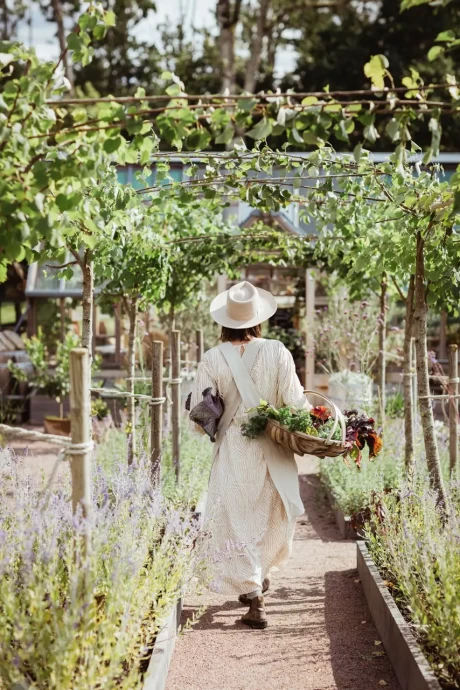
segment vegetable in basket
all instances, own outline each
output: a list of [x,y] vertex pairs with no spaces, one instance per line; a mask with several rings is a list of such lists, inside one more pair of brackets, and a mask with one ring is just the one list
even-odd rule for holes
[[[273,419],[293,433],[297,432],[324,439],[328,439],[334,421],[330,410],[324,406],[318,406],[308,410],[301,408],[283,407],[278,409],[261,399],[260,406],[247,411],[251,414],[248,421],[242,425],[242,433],[245,437],[253,439],[264,433],[269,419]],[[359,468],[361,462],[362,450],[367,443],[370,458],[376,457],[382,447],[382,441],[374,428],[375,420],[364,414],[359,415],[357,410],[350,410],[343,413],[346,421],[346,443],[347,449],[343,458],[351,457]],[[340,428],[336,428],[331,440],[340,441],[342,437]]]

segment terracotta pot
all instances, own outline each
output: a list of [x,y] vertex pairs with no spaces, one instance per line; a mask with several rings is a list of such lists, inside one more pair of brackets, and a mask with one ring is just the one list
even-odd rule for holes
[[49,417],[44,417],[44,423],[45,433],[62,436],[69,436],[71,431],[71,421],[69,418]]

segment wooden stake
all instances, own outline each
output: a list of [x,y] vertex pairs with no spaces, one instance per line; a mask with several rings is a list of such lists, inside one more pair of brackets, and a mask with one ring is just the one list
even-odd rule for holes
[[[151,408],[151,455],[150,453],[152,483],[157,484],[160,476],[162,447],[162,430],[163,406],[155,404]],[[152,348],[152,398],[163,398],[163,341],[153,341]]]
[[314,319],[315,297],[315,280],[312,269],[307,269],[305,276],[305,285],[306,299],[305,303],[306,307],[305,324],[305,389],[314,390],[315,351],[314,344]]
[[203,330],[201,329],[197,329],[196,332],[196,345],[197,349],[196,354],[196,360],[198,364],[202,361],[204,353],[204,345]]
[[[134,380],[136,368],[136,346],[138,303],[137,297],[133,297],[129,305],[129,331],[128,354],[128,383],[127,390],[130,394],[134,394],[135,390],[135,382]],[[127,421],[130,428],[128,440],[128,465],[132,464],[136,455],[137,445],[136,422],[136,413],[135,398],[129,397],[127,404]]]
[[[89,516],[91,501],[91,485],[90,481],[91,467],[91,451],[89,445],[91,438],[91,417],[89,384],[90,374],[89,351],[85,348],[76,348],[70,352],[70,396],[71,436],[72,444],[88,444],[88,450],[71,455],[72,497],[73,514],[77,512],[80,505],[85,518]],[[89,550],[90,540],[90,533],[88,525],[85,535],[85,548]]]
[[440,315],[440,320],[439,343],[439,359],[444,360],[448,358],[447,351],[447,312],[443,310]]
[[387,316],[387,285],[386,274],[383,272],[381,281],[380,304],[380,309],[378,333],[379,350],[378,369],[378,385],[380,394],[381,416],[382,428],[385,424],[386,396],[386,358],[385,354],[386,344]]
[[176,476],[176,480],[179,480],[180,468],[180,422],[181,412],[180,408],[181,400],[180,373],[180,331],[174,329],[171,333],[171,371],[172,375],[171,386],[172,412],[171,417],[172,441],[172,453]]
[[[449,442],[450,472],[452,478],[456,479],[458,472],[458,399],[454,397],[449,400],[449,427],[450,431]],[[449,388],[452,395],[454,396],[458,395],[459,388],[458,381],[458,347],[455,343],[449,346]]]

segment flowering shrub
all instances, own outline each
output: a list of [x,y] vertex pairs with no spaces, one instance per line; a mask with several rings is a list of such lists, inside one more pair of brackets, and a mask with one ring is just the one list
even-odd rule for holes
[[414,487],[404,486],[397,492],[392,492],[381,497],[384,520],[373,518],[367,534],[371,554],[385,579],[396,601],[409,620],[435,672],[449,688],[460,688],[460,658],[459,654],[460,624],[460,486],[458,482],[451,483],[449,498],[449,517],[446,521],[437,504],[437,496],[429,487],[427,475]]
[[329,290],[328,298],[328,306],[316,311],[315,327],[316,357],[321,366],[329,373],[350,369],[370,375],[378,358],[378,349],[377,342],[378,330],[379,310],[376,304],[372,304],[367,301],[357,302],[350,301],[346,289],[342,287]]
[[198,528],[188,508],[181,508],[164,499],[150,484],[148,463],[142,459],[137,466],[128,467],[125,460],[97,463],[94,469],[91,525],[92,547],[87,557],[83,554],[81,536],[86,528],[85,520],[72,516],[69,479],[65,480],[49,497],[41,494],[41,482],[28,474],[22,462],[7,451],[0,451],[0,458],[0,684],[4,688],[15,686],[43,690],[135,689],[140,687],[143,670],[158,627],[184,588],[197,587],[195,583],[212,577],[207,565],[206,541],[198,538]]

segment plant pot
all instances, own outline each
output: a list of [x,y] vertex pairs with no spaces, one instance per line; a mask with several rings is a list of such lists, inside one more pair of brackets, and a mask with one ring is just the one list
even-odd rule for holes
[[44,418],[44,423],[45,433],[62,436],[69,436],[71,431],[71,420],[68,418],[64,418],[49,416]]

